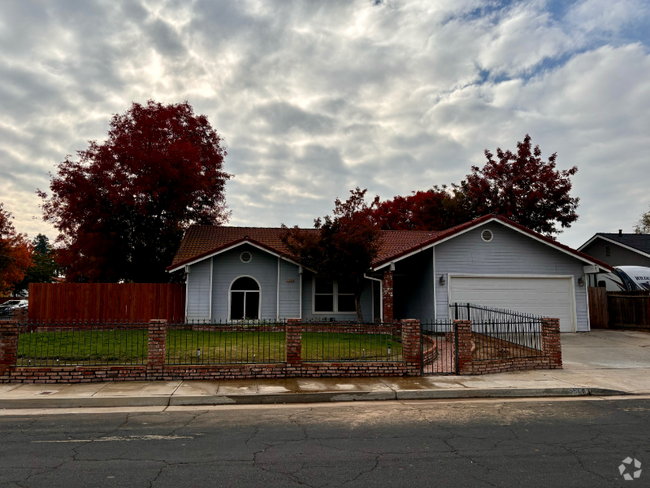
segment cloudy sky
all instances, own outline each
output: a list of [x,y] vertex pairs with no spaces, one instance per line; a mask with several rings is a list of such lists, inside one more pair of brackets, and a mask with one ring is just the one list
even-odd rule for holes
[[527,1],[425,0],[288,1],[145,0],[3,0],[0,4],[0,200],[15,216],[16,229],[33,237],[40,231],[54,238],[57,233],[41,220],[36,188],[48,189],[50,172],[65,156],[87,147],[87,140],[104,140],[111,115],[125,112],[133,101],[190,102],[197,113],[205,114],[227,143],[226,170],[236,175],[226,189],[232,225],[275,226],[281,224],[310,226],[314,217],[330,213],[336,196],[345,198],[349,189],[359,186],[386,198],[461,180],[473,165],[484,164],[483,149],[513,148],[528,132],[546,157],[557,151],[559,168],[579,167],[572,194],[581,198],[579,222],[559,236],[561,242],[577,247],[598,231],[630,231],[650,203],[650,5],[646,0]]

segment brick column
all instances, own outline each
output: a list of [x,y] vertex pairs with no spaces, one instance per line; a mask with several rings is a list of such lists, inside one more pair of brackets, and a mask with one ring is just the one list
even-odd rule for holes
[[562,355],[560,335],[560,320],[555,318],[542,318],[541,325],[543,355],[549,359],[549,369],[562,369]]
[[162,379],[165,360],[166,346],[167,320],[163,319],[154,319],[149,321],[148,348],[148,357],[146,375],[147,379],[155,380],[156,379]]
[[421,328],[419,320],[411,319],[406,319],[401,321],[402,327],[402,356],[407,365],[407,375],[412,376],[417,376],[421,375]]
[[8,321],[2,320],[0,323],[0,382],[9,382],[11,369],[15,365],[17,357],[17,350],[19,331],[19,325],[13,321]]
[[385,271],[383,277],[382,289],[383,311],[383,321],[387,322],[391,322],[394,320],[393,305],[393,271]]
[[472,348],[471,341],[472,337],[471,322],[466,320],[455,320],[453,321],[455,333],[450,334],[452,338],[455,342],[456,346],[456,359],[458,366],[458,374],[473,374],[472,361]]
[[286,377],[296,377],[301,375],[302,371],[301,349],[302,331],[302,319],[288,319],[286,326],[286,364],[287,362],[286,373]]

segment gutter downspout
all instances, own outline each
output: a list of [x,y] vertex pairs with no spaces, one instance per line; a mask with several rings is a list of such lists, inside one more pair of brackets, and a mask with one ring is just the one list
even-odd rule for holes
[[303,315],[303,267],[299,265],[299,317],[302,321]]

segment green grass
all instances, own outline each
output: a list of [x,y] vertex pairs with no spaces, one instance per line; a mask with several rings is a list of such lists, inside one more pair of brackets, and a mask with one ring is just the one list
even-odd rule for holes
[[330,333],[332,334],[313,332],[307,333],[302,333],[302,361],[332,361],[363,360],[370,361],[377,360],[402,361],[402,349],[401,344],[394,336],[383,334]]
[[20,334],[17,353],[19,366],[36,366],[100,364],[146,364],[147,360],[148,340],[148,333],[147,329],[135,330],[85,330],[50,332],[37,332]]
[[[25,333],[19,336],[18,349],[18,366],[26,366],[147,364],[148,330],[87,330]],[[171,364],[215,364],[284,362],[286,355],[286,338],[284,332],[231,332],[176,330],[172,329],[167,332],[166,363]],[[302,361],[390,360],[397,361],[402,359],[401,345],[394,336],[365,334],[330,334],[314,332],[304,332],[302,343]]]
[[166,362],[170,364],[217,364],[285,362],[286,337],[284,332],[230,332],[175,330],[171,329],[167,334],[167,351]]

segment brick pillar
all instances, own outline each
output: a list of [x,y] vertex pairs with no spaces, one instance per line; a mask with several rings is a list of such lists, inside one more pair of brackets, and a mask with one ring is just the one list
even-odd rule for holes
[[[472,361],[472,346],[471,342],[472,338],[471,322],[466,320],[453,320],[455,332],[450,335],[457,345],[456,348],[456,359],[458,366],[458,374],[473,374]],[[455,335],[457,335],[457,341],[455,336]]]
[[402,356],[407,365],[407,375],[412,376],[417,376],[421,375],[421,328],[419,320],[411,319],[406,319],[401,321],[402,327]]
[[393,305],[393,271],[385,271],[383,277],[382,289],[383,311],[383,321],[387,322],[391,322],[394,320]]
[[163,370],[165,362],[167,325],[167,320],[163,319],[154,319],[149,321],[148,350],[148,357],[146,375],[147,379],[155,380],[163,378]]
[[19,325],[13,321],[8,321],[2,320],[0,323],[0,382],[9,382],[11,369],[16,363],[18,339],[19,333]]
[[287,362],[286,373],[286,377],[296,377],[301,375],[302,371],[301,346],[302,334],[302,319],[288,319],[286,326],[286,364]]
[[542,344],[544,354],[549,360],[549,369],[562,369],[562,355],[560,335],[560,320],[555,318],[542,318],[541,322]]

